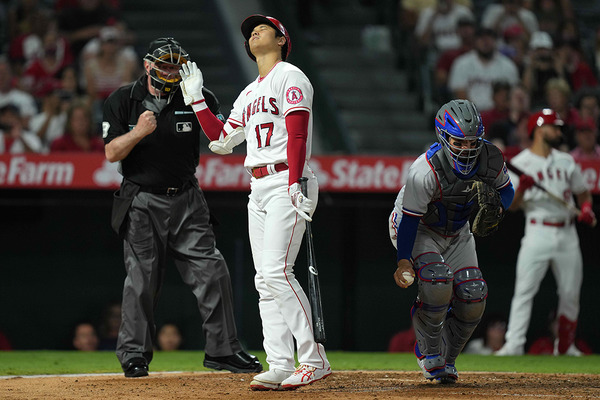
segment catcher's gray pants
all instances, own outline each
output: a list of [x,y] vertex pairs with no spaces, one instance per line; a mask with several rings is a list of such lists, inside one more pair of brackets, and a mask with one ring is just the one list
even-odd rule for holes
[[[195,186],[180,194],[172,197],[144,192],[140,192],[135,196],[128,212],[124,240],[124,256],[127,275],[124,284],[122,306],[122,321],[118,337],[116,354],[122,365],[133,357],[144,357],[150,363],[153,353],[153,342],[156,332],[154,313],[165,271],[165,257],[169,252],[183,280],[192,290],[197,302],[203,322],[203,330],[206,340],[205,352],[212,356],[227,356],[242,350],[237,338],[232,305],[232,291],[229,273],[224,259],[215,245],[215,237],[210,223],[208,206],[200,189]],[[127,181],[124,185],[133,185]]]

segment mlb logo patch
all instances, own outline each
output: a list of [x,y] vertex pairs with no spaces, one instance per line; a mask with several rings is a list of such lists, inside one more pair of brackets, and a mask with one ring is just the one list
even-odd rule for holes
[[192,122],[177,122],[176,127],[176,132],[180,133],[185,132],[191,132],[192,130]]

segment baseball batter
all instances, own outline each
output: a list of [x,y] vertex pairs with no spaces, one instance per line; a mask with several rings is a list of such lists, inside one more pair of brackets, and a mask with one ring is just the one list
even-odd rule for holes
[[434,144],[409,167],[406,185],[399,191],[390,220],[390,236],[397,249],[397,269],[393,276],[398,286],[406,289],[412,282],[412,275],[418,277],[418,294],[412,310],[412,319],[416,337],[415,354],[425,377],[430,380],[436,379],[444,383],[454,383],[458,378],[455,361],[480,321],[484,311],[488,289],[478,264],[474,238],[470,229],[469,218],[474,208],[473,182],[482,181],[500,192],[502,209],[507,209],[513,199],[514,191],[500,150],[482,138],[484,133],[480,115],[473,103],[467,100],[453,100],[440,108],[435,119],[435,128],[439,143]]
[[[230,116],[224,124],[209,112],[202,96],[203,76],[194,63],[183,64],[182,72],[185,103],[191,103],[203,129],[212,140],[209,146],[214,153],[230,154],[234,147],[245,140],[247,151],[244,165],[252,176],[248,207],[249,234],[256,272],[255,285],[259,295],[259,307],[263,327],[264,345],[270,370],[254,377],[250,387],[254,390],[292,389],[315,382],[330,375],[331,371],[323,346],[314,340],[310,306],[306,295],[294,276],[293,267],[305,232],[305,220],[310,221],[318,200],[318,182],[308,164],[312,138],[312,109],[313,89],[311,83],[301,70],[285,61],[291,49],[291,41],[286,29],[277,19],[261,15],[252,15],[243,21],[241,28],[248,54],[257,63],[259,76],[243,90],[233,105]],[[302,194],[298,180],[301,176],[308,177],[308,198]],[[295,369],[294,350],[294,338],[296,342],[299,366]]]
[[596,221],[592,208],[592,197],[585,185],[580,171],[571,155],[552,148],[560,143],[561,131],[559,127],[563,122],[553,110],[545,109],[532,115],[528,123],[528,131],[533,140],[531,147],[521,152],[511,160],[511,164],[528,173],[520,176],[511,210],[523,208],[526,220],[525,232],[517,259],[515,288],[510,311],[506,342],[496,355],[523,355],[534,298],[548,269],[552,270],[556,281],[558,296],[559,339],[555,346],[555,354],[577,354],[574,342],[579,310],[579,299],[583,276],[582,257],[574,221],[576,216],[573,210],[554,200],[540,189],[533,186],[536,182],[574,206],[573,193],[581,207],[580,222],[591,225]]

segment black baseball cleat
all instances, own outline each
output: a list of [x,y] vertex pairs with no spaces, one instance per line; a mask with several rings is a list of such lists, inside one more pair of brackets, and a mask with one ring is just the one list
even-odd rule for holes
[[133,378],[138,377],[148,376],[148,364],[145,358],[139,357],[135,357],[126,362],[122,367],[125,375],[125,377]]
[[204,362],[203,363],[204,367],[219,370],[227,370],[234,373],[254,373],[262,371],[263,367],[256,356],[249,354],[242,350],[235,354],[229,356],[213,357],[207,354],[205,354]]

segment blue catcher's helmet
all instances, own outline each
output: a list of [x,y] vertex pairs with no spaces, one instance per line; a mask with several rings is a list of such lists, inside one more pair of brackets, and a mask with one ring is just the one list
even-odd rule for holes
[[[483,140],[484,130],[480,114],[474,104],[468,100],[452,100],[441,107],[436,115],[435,122],[435,130],[444,152],[450,164],[455,171],[463,175],[468,175],[476,165],[483,145]],[[465,142],[469,142],[464,146],[458,146],[451,142],[451,139],[459,140]]]

